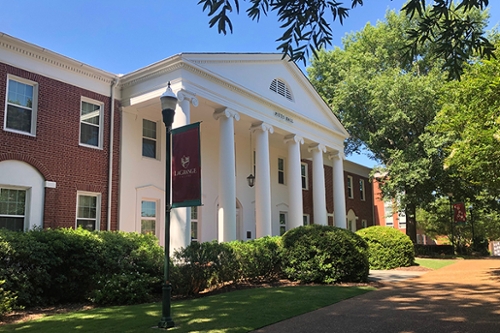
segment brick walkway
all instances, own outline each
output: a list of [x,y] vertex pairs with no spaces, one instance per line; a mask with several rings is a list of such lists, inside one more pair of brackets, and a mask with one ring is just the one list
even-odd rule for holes
[[454,264],[409,280],[392,284],[375,291],[266,327],[257,331],[262,333],[273,332],[306,332],[353,333],[357,332],[404,333],[463,333],[467,332],[488,333],[500,333],[500,260],[492,259],[479,259],[477,260],[461,260]]

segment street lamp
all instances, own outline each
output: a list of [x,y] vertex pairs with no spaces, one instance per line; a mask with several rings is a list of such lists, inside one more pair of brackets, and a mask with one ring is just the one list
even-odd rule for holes
[[166,128],[166,167],[165,176],[166,180],[165,189],[165,206],[166,210],[165,217],[165,235],[164,246],[165,250],[164,261],[164,282],[162,288],[162,317],[158,325],[159,328],[170,328],[175,326],[175,325],[171,317],[171,293],[172,287],[169,278],[169,267],[170,259],[169,255],[170,249],[170,224],[171,202],[171,175],[172,171],[171,160],[172,156],[171,145],[171,133],[175,110],[178,100],[175,94],[170,87],[170,83],[169,81],[166,91],[160,96],[163,121]]

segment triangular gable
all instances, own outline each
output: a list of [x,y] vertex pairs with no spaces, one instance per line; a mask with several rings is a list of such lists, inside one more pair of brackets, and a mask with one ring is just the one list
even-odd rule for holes
[[239,53],[181,53],[183,61],[189,62],[209,72],[258,95],[296,114],[303,116],[316,123],[326,127],[341,136],[348,137],[347,132],[301,71],[294,63],[282,58],[281,54]]

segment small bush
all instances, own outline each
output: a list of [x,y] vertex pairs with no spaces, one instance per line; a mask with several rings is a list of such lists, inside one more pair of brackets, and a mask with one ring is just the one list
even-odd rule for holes
[[174,266],[170,271],[170,279],[173,287],[172,293],[176,295],[194,295],[204,290],[227,282],[238,280],[238,274],[236,261],[233,250],[227,243],[219,243],[216,241],[202,243],[194,242],[187,247],[174,251]]
[[265,281],[274,280],[282,276],[280,250],[280,237],[277,236],[273,237],[265,237],[248,241],[234,241],[227,244],[231,247],[235,254],[239,269],[239,274],[242,279],[254,281]]
[[404,267],[411,266],[414,262],[414,247],[409,237],[396,229],[390,227],[372,226],[372,227],[361,229],[355,232],[360,236],[368,243],[370,269],[391,269],[399,267]]
[[310,225],[291,229],[282,236],[283,249],[282,256],[284,273],[291,279],[306,283],[314,282],[319,283],[362,282],[366,282],[369,271],[367,248],[367,244],[362,238],[347,230],[331,226]]

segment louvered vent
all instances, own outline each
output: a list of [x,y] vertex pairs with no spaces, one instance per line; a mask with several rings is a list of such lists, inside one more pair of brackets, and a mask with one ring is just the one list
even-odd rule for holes
[[293,101],[291,92],[288,86],[285,82],[280,79],[274,79],[271,84],[270,86],[270,90],[271,90],[286,98],[291,101]]

